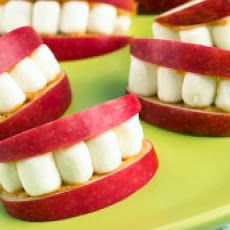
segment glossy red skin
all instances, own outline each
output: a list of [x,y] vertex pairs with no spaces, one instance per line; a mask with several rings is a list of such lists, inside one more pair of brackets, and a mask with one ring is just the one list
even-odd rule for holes
[[131,12],[135,12],[136,8],[135,5],[135,1],[133,0],[88,0],[88,2],[93,3],[105,3],[110,4],[116,7],[117,8],[127,11]]
[[213,76],[219,76],[223,77],[228,78],[230,77],[230,67],[229,63],[230,57],[230,51],[218,48],[179,42],[177,41],[164,40],[154,39],[134,39],[131,43],[131,54],[136,57],[146,62],[162,66],[179,70],[189,72]]
[[208,23],[217,20],[221,19],[230,15],[230,0],[203,0],[203,2],[197,4],[186,8],[177,12],[167,14],[167,15],[164,14],[155,19],[157,22],[170,25],[181,26],[192,25],[197,24]]
[[46,153],[57,149],[66,147],[79,142],[96,136],[128,120],[140,111],[141,106],[137,97],[130,94],[91,108],[80,112],[68,117],[57,120],[24,132],[7,139],[0,142],[0,162],[16,161],[27,158]]
[[142,110],[140,114],[141,119],[153,125],[173,131],[181,133],[189,134],[199,136],[212,136],[216,137],[225,136],[230,136],[230,115],[226,113],[216,112],[207,112],[200,110],[180,108],[179,106],[175,105],[166,104],[155,101],[151,101],[148,99],[143,97],[139,97],[140,101],[142,105]]
[[37,48],[42,44],[42,40],[41,39],[31,27],[21,27],[21,28],[14,30],[11,32],[4,35],[0,38],[0,73],[7,71],[10,68],[26,57],[28,56]]
[[6,119],[0,122],[0,140],[2,140],[21,132],[32,128],[45,123],[56,119],[62,116],[70,104],[71,100],[71,91],[70,87],[69,82],[65,73],[62,73],[61,79],[49,90],[47,92],[31,102],[24,106],[16,112]]
[[167,10],[175,7],[189,1],[190,0],[137,0],[137,1],[139,4],[139,12],[144,13],[158,13],[163,12]]
[[74,60],[82,59],[105,54],[114,51],[123,47],[127,45],[131,41],[131,37],[125,36],[70,36],[64,35],[66,36],[57,36],[43,37],[44,43],[49,46],[49,47],[59,61]]
[[45,221],[58,220],[84,214],[98,210],[115,203],[127,197],[145,185],[155,174],[158,167],[158,162],[156,154],[150,143],[146,142],[148,144],[148,148],[145,154],[140,157],[134,162],[123,167],[109,174],[108,174],[79,187],[68,190],[61,193],[57,193],[52,195],[39,198],[34,198],[24,201],[7,199],[7,197],[1,196],[2,201],[8,213],[17,218],[29,221]]

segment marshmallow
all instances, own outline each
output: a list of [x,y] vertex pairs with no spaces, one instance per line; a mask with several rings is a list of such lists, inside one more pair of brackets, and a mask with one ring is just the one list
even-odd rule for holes
[[61,185],[61,181],[59,173],[54,161],[52,153],[47,153],[47,154],[26,159],[17,162],[17,166],[19,177],[26,192],[31,196],[39,196],[50,193],[58,189]]
[[141,151],[144,137],[143,130],[139,120],[139,115],[137,114],[129,120],[118,126],[113,129],[118,139],[119,145],[122,155],[123,159],[124,158],[130,157],[136,155]]
[[182,89],[182,96],[185,103],[193,107],[203,107],[210,106],[214,101],[215,96],[216,92],[216,88],[217,82],[216,78],[193,73],[186,73]]
[[17,64],[15,66],[11,71],[10,73],[14,79],[24,92],[28,93],[31,92],[35,92],[45,87],[47,82],[45,78],[42,74],[38,67],[35,64],[30,58],[25,58]]
[[55,57],[48,47],[44,44],[39,47],[32,53],[31,58],[37,66],[40,71],[47,81],[49,82],[55,79],[60,72],[61,72],[60,67]]
[[98,136],[87,141],[87,143],[90,153],[94,168],[95,173],[107,173],[112,171],[119,167],[121,163],[121,152],[119,148],[118,140],[115,134],[112,130],[110,130]]
[[79,1],[68,1],[63,3],[61,17],[60,27],[60,31],[63,33],[85,33],[87,29],[88,21],[89,10],[89,6],[87,2]]
[[55,34],[58,32],[59,26],[59,22],[60,14],[61,10],[60,3],[56,1],[36,1],[34,4],[33,12],[33,16],[32,20],[33,26],[38,33],[43,34]]
[[5,4],[4,8],[4,12],[2,17],[1,26],[1,31],[4,33],[6,33],[15,29],[23,26],[27,26],[31,25],[31,19],[32,7],[32,3],[28,1],[18,0],[20,1],[9,1]]
[[219,83],[217,91],[217,95],[215,103],[217,107],[227,112],[230,112],[230,80],[221,80]]
[[88,181],[91,177],[93,173],[93,167],[91,159],[87,145],[83,142],[82,142],[67,148],[58,150],[55,154],[55,158],[59,171],[64,182],[68,184],[83,183]]
[[216,46],[220,48],[228,49],[229,51],[230,47],[230,18],[226,19],[226,22],[215,25],[212,26],[212,32],[213,40]]
[[172,28],[170,28],[166,26],[164,26],[156,22],[154,22],[152,27],[153,37],[156,39],[173,40],[179,41],[179,35],[177,31]]
[[184,42],[188,43],[199,44],[207,46],[213,46],[211,36],[209,30],[206,26],[202,26],[191,29],[185,30],[181,30],[179,33],[181,41]]
[[3,34],[4,33],[2,28],[2,24],[4,12],[4,5],[2,4],[0,4],[0,34]]
[[4,190],[10,193],[14,193],[17,192],[22,189],[22,185],[19,179],[17,170],[16,165],[15,163],[0,163],[0,178],[1,184]]
[[131,56],[131,63],[129,77],[129,84],[128,86],[130,91],[138,95],[143,96],[152,96],[156,94],[157,90],[157,67],[151,64],[142,61],[133,56]]
[[13,79],[8,73],[3,73],[1,74],[0,75],[0,113],[3,113],[10,112],[17,108],[17,107],[25,102],[26,98],[25,94],[23,92]]
[[107,35],[109,35],[113,34],[115,27],[117,15],[117,11],[115,7],[111,5],[100,3],[102,4],[95,4],[91,10],[89,14],[88,29],[89,32]]
[[117,18],[115,26],[115,32],[113,32],[117,35],[124,35],[128,34],[131,24],[131,20],[130,16],[123,15],[118,17]]
[[157,74],[158,96],[160,100],[167,102],[172,103],[180,102],[182,99],[182,95],[181,95],[183,80],[183,75],[176,70],[164,67],[159,67],[157,73]]

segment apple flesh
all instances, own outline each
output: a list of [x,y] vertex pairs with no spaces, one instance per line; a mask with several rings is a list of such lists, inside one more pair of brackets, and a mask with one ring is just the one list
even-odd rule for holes
[[62,73],[58,80],[49,87],[43,94],[32,101],[25,105],[19,110],[0,122],[0,140],[2,140],[21,132],[25,130],[30,129],[37,126],[56,119],[63,115],[69,105],[71,101],[71,91],[69,83],[66,74]]
[[131,41],[131,37],[127,36],[86,36],[59,36],[55,36],[43,37],[44,43],[49,46],[49,47],[59,61],[73,60],[82,59],[90,57],[102,55],[116,50],[121,48],[127,45]]
[[139,0],[137,1],[139,4],[139,12],[142,13],[156,13],[163,12],[167,10],[175,7],[188,1],[190,0]]
[[221,19],[230,15],[230,1],[222,0],[196,0],[198,1],[193,1],[174,9],[163,14],[156,18],[156,21],[160,23],[165,24],[177,26],[182,26],[200,24],[212,22],[212,21]]
[[111,173],[97,177],[89,182],[80,186],[73,187],[69,189],[64,189],[54,194],[42,197],[32,198],[25,198],[15,195],[6,194],[3,191],[0,197],[8,213],[17,218],[29,221],[47,221],[58,220],[84,214],[98,210],[115,203],[127,197],[145,185],[155,174],[158,167],[158,162],[156,154],[152,146],[148,141],[144,141],[142,152],[136,157],[131,158],[125,162],[119,169]]
[[9,68],[10,68],[28,56],[37,48],[42,44],[42,40],[41,39],[34,30],[30,27],[21,27],[21,28],[14,30],[11,32],[4,35],[0,38],[0,73],[5,72],[9,70]]
[[190,109],[176,104],[165,104],[160,101],[157,98],[139,97],[140,101],[142,105],[142,110],[140,113],[140,118],[149,123],[162,128],[177,132],[199,136],[230,136],[230,115],[222,112],[214,111]]
[[137,58],[141,59],[143,61],[157,65],[193,73],[195,73],[212,76],[219,76],[228,79],[230,76],[230,67],[229,63],[230,57],[230,51],[213,47],[208,47],[206,46],[167,40],[153,39],[134,39],[131,43],[131,54]]
[[[106,131],[119,125],[128,120],[141,110],[141,106],[138,99],[135,95],[130,94],[91,108],[62,119],[57,120],[24,132],[7,139],[0,142],[0,162],[16,161],[31,157],[52,151],[56,149],[67,147],[71,145],[94,137]],[[55,101],[47,100],[44,100],[45,105],[42,110],[42,114],[47,109],[50,109],[50,114],[54,109],[54,105]],[[30,113],[34,112],[34,119],[37,119],[38,110],[33,109]]]

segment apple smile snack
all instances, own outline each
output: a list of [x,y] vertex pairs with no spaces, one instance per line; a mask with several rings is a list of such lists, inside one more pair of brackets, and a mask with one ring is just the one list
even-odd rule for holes
[[179,41],[198,44],[202,44],[208,46],[214,46],[226,49],[230,49],[230,2],[225,0],[194,0],[167,12],[157,17],[153,25],[153,30],[154,38],[161,39],[177,40]]
[[87,0],[68,0],[64,1],[46,0],[33,1],[21,0],[14,0],[10,1],[4,1],[0,6],[0,32],[3,34],[12,30],[13,29],[24,26],[31,26],[42,36],[44,43],[48,45],[55,55],[58,60],[67,60],[78,59],[101,55],[118,49],[128,44],[130,40],[128,34],[131,24],[131,16],[135,11],[135,5],[133,0]]
[[137,1],[139,5],[139,12],[144,13],[157,13],[162,12],[175,7],[179,5],[189,1],[190,0],[137,0]]
[[169,40],[151,39],[134,39],[131,45],[131,63],[128,90],[138,95],[142,104],[141,118],[146,121],[153,124],[170,130],[197,135],[214,136],[230,136],[230,79],[230,67],[229,63],[230,57],[230,51],[218,48]]
[[63,114],[70,104],[71,98],[71,93],[69,83],[66,74],[62,72],[55,58],[52,53],[46,45],[44,45],[39,37],[31,27],[22,27],[11,32],[5,35],[0,38],[0,123],[0,140],[8,137],[23,131],[45,123],[58,118]]
[[8,213],[17,218],[30,221],[45,221],[56,220],[76,216],[94,211],[115,203],[128,196],[146,184],[154,175],[158,166],[157,157],[150,142],[144,140],[143,132],[138,115],[141,108],[137,97],[130,94],[83,111],[62,119],[51,122],[24,132],[0,142],[0,181],[2,185],[1,199]]

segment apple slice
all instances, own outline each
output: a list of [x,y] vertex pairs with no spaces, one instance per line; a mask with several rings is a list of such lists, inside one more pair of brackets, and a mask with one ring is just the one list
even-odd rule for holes
[[217,48],[213,47],[206,47],[206,46],[167,40],[153,39],[136,39],[131,42],[131,54],[136,57],[146,62],[157,65],[175,69],[184,71],[189,72],[197,73],[205,75],[217,76],[221,76],[223,78],[230,78],[230,67],[229,63],[230,57],[230,51]]
[[137,156],[125,161],[121,167],[112,173],[102,176],[97,176],[87,183],[87,184],[79,186],[73,186],[66,189],[62,189],[57,193],[45,196],[46,197],[31,198],[3,193],[1,195],[1,199],[8,213],[17,218],[29,221],[47,221],[63,219],[84,214],[98,210],[115,203],[127,197],[145,185],[154,175],[158,167],[158,162],[156,154],[151,145],[148,141],[144,141],[144,145],[141,153]]
[[178,26],[182,26],[199,24],[208,23],[215,20],[221,19],[230,15],[230,2],[225,0],[194,0],[176,8],[169,11],[163,14],[156,18],[156,21],[163,24],[173,25]]
[[[68,80],[66,74],[63,72],[58,73],[58,77],[55,72],[54,80],[45,82],[45,87],[36,91],[26,94],[28,92],[21,91],[23,95],[27,95],[27,99],[20,107],[2,114],[0,118],[0,140],[4,139],[23,131],[45,123],[58,118],[65,112],[69,105],[71,100],[71,92]],[[24,77],[26,73],[28,78],[37,76],[32,76],[34,72],[30,72],[31,69],[27,71],[26,66],[21,67],[22,73],[19,72],[15,73],[14,77],[11,77],[12,71],[22,60],[29,60],[29,63],[33,63],[32,67],[36,73],[40,73],[38,69],[29,57],[34,51],[39,49],[42,44],[42,40],[31,27],[22,27],[11,32],[5,35],[0,38],[0,60],[1,58],[0,69],[0,73],[7,73],[12,82],[21,90],[23,90],[21,84],[20,86],[15,77]],[[57,61],[51,56],[53,55],[48,53],[47,61],[51,59],[55,62]],[[28,83],[21,78],[21,83]],[[43,77],[42,74],[38,76]]]
[[43,37],[43,40],[46,45],[48,45],[55,55],[56,58],[60,61],[81,59],[90,57],[102,55],[116,50],[121,48],[127,45],[131,41],[131,37],[127,36],[99,36],[94,35],[78,36],[64,36],[59,35],[55,36],[51,36]]
[[65,147],[96,136],[120,124],[129,119],[140,111],[141,107],[139,102],[136,96],[130,94],[94,107],[75,114],[71,116],[51,122],[16,135],[0,142],[0,162],[15,161],[42,154],[56,149]]
[[162,12],[175,7],[188,1],[190,0],[137,0],[137,1],[139,4],[139,12],[142,13],[157,13]]

